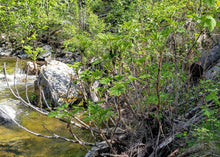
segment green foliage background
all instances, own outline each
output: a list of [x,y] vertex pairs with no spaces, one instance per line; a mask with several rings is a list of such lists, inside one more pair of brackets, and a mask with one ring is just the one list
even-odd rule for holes
[[[39,43],[43,43],[51,45],[55,48],[68,50],[74,52],[80,52],[82,59],[81,65],[85,66],[93,57],[98,58],[98,62],[93,64],[103,63],[103,70],[90,71],[86,70],[81,74],[81,78],[88,82],[88,89],[97,78],[104,87],[99,89],[99,98],[102,99],[106,94],[119,100],[123,97],[129,97],[130,106],[137,115],[144,114],[152,106],[156,106],[158,116],[160,111],[176,105],[183,100],[187,100],[190,96],[190,91],[181,91],[180,87],[188,80],[187,76],[188,64],[194,62],[201,54],[197,51],[196,40],[200,33],[207,32],[211,34],[219,25],[220,4],[219,0],[200,0],[196,1],[182,0],[1,0],[0,5],[0,33],[6,35],[6,41],[12,43],[13,48],[29,48],[32,52],[36,52]],[[107,122],[112,115],[120,117],[120,113],[114,114],[110,108],[106,110],[99,107],[90,102],[85,120],[90,121],[101,127],[102,123]],[[57,111],[53,111],[49,116],[56,116],[62,113],[64,114],[59,117],[72,116],[76,113],[70,113]],[[218,91],[210,93],[207,97],[219,103],[216,99]],[[191,31],[186,27],[187,20],[195,24]],[[208,110],[207,112],[212,113],[211,119],[218,111],[212,112]],[[104,69],[108,72],[108,76],[103,76]],[[176,43],[174,42],[181,37],[181,42]],[[167,87],[172,87],[171,91],[167,92]],[[83,109],[76,108],[77,113]],[[216,125],[208,128],[216,129]],[[208,126],[208,121],[202,126]],[[173,45],[175,46],[170,46],[169,40]],[[67,108],[59,108],[59,110],[63,110]],[[219,127],[219,119],[216,120]],[[202,130],[197,131],[197,133],[202,132]]]

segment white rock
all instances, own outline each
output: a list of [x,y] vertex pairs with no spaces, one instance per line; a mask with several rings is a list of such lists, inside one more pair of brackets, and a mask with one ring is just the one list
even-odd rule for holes
[[65,103],[72,103],[78,99],[80,99],[83,97],[79,84],[73,82],[77,79],[76,74],[73,69],[69,67],[65,64],[61,62],[53,60],[41,67],[38,79],[39,83],[40,86],[43,87],[43,90],[46,98],[50,100],[53,106],[57,106],[61,105]]

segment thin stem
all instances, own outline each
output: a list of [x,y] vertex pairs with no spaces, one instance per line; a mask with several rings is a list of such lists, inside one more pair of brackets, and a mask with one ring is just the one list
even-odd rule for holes
[[160,75],[162,67],[163,54],[164,48],[160,53],[160,57],[158,69],[157,79],[156,88],[158,100],[157,108],[157,112],[159,112],[161,103],[160,94],[160,86],[159,88],[160,84]]

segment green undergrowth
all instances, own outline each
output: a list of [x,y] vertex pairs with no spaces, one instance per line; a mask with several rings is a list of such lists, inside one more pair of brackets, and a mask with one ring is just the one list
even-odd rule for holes
[[[79,123],[90,130],[95,142],[97,141],[93,135],[95,131],[108,145],[112,153],[117,154],[111,143],[118,128],[133,135],[133,141],[129,141],[127,146],[133,148],[132,142],[140,142],[146,143],[148,137],[154,141],[160,132],[170,136],[170,124],[173,118],[180,117],[198,105],[199,100],[203,100],[201,108],[204,119],[201,123],[195,126],[191,131],[195,144],[198,140],[204,145],[209,141],[215,141],[218,137],[219,117],[214,116],[219,112],[219,101],[217,97],[219,93],[219,84],[208,80],[201,80],[199,84],[193,87],[190,83],[190,65],[198,60],[202,56],[200,39],[203,35],[212,36],[219,26],[219,0],[202,0],[194,2],[186,0],[163,0],[159,1],[155,0],[150,1],[144,0],[133,1],[129,0],[74,0],[60,1],[56,0],[48,1],[19,1],[11,0],[10,2],[3,0],[0,4],[0,26],[2,34],[6,34],[5,41],[10,42],[12,47],[18,49],[25,48],[27,53],[31,54],[33,61],[40,51],[39,46],[43,44],[49,44],[56,49],[55,53],[67,51],[80,54],[82,61],[71,66],[76,72],[81,68],[82,72],[77,74],[81,81],[86,107],[65,104],[50,112],[49,117],[65,118],[70,126],[72,120],[76,119],[79,113],[84,113],[83,117]],[[155,131],[155,134],[139,132],[140,128],[145,129],[152,121],[151,130]],[[94,102],[91,97],[93,91],[100,101]],[[101,84],[95,89],[91,88],[96,80]],[[209,108],[209,99],[215,103],[214,107]],[[166,110],[173,115],[166,118]],[[178,106],[182,102],[187,102],[182,106]],[[210,49],[212,45],[208,45],[206,49]],[[107,132],[102,131],[107,128]]]

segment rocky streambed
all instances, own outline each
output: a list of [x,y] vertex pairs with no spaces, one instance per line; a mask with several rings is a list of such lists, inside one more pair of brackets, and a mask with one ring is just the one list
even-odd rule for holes
[[[1,112],[0,117],[0,156],[72,156],[74,153],[74,156],[84,156],[86,152],[82,150],[81,146],[78,144],[73,144],[69,142],[65,142],[62,140],[58,140],[44,138],[35,136],[29,133],[24,130],[17,127],[9,118],[14,118],[17,122],[32,131],[43,134],[47,135],[51,135],[51,132],[58,134],[65,137],[71,137],[70,133],[66,129],[65,131],[66,124],[58,120],[53,118],[49,118],[34,111],[20,104],[11,94],[8,88],[4,79],[3,70],[2,71],[4,62],[6,62],[9,82],[13,88],[14,80],[14,70],[16,59],[11,57],[0,57],[0,109],[7,113],[7,115]],[[16,82],[19,92],[22,97],[25,97],[25,75],[22,70],[19,68],[16,71],[16,76],[17,80]],[[28,78],[28,94],[30,98],[33,94],[34,88],[34,80],[36,79],[34,75],[30,75]],[[78,130],[74,130],[78,133],[86,138],[87,134],[84,132],[79,132]],[[23,63],[18,66],[18,67],[22,67]],[[52,132],[47,131],[49,130]]]

